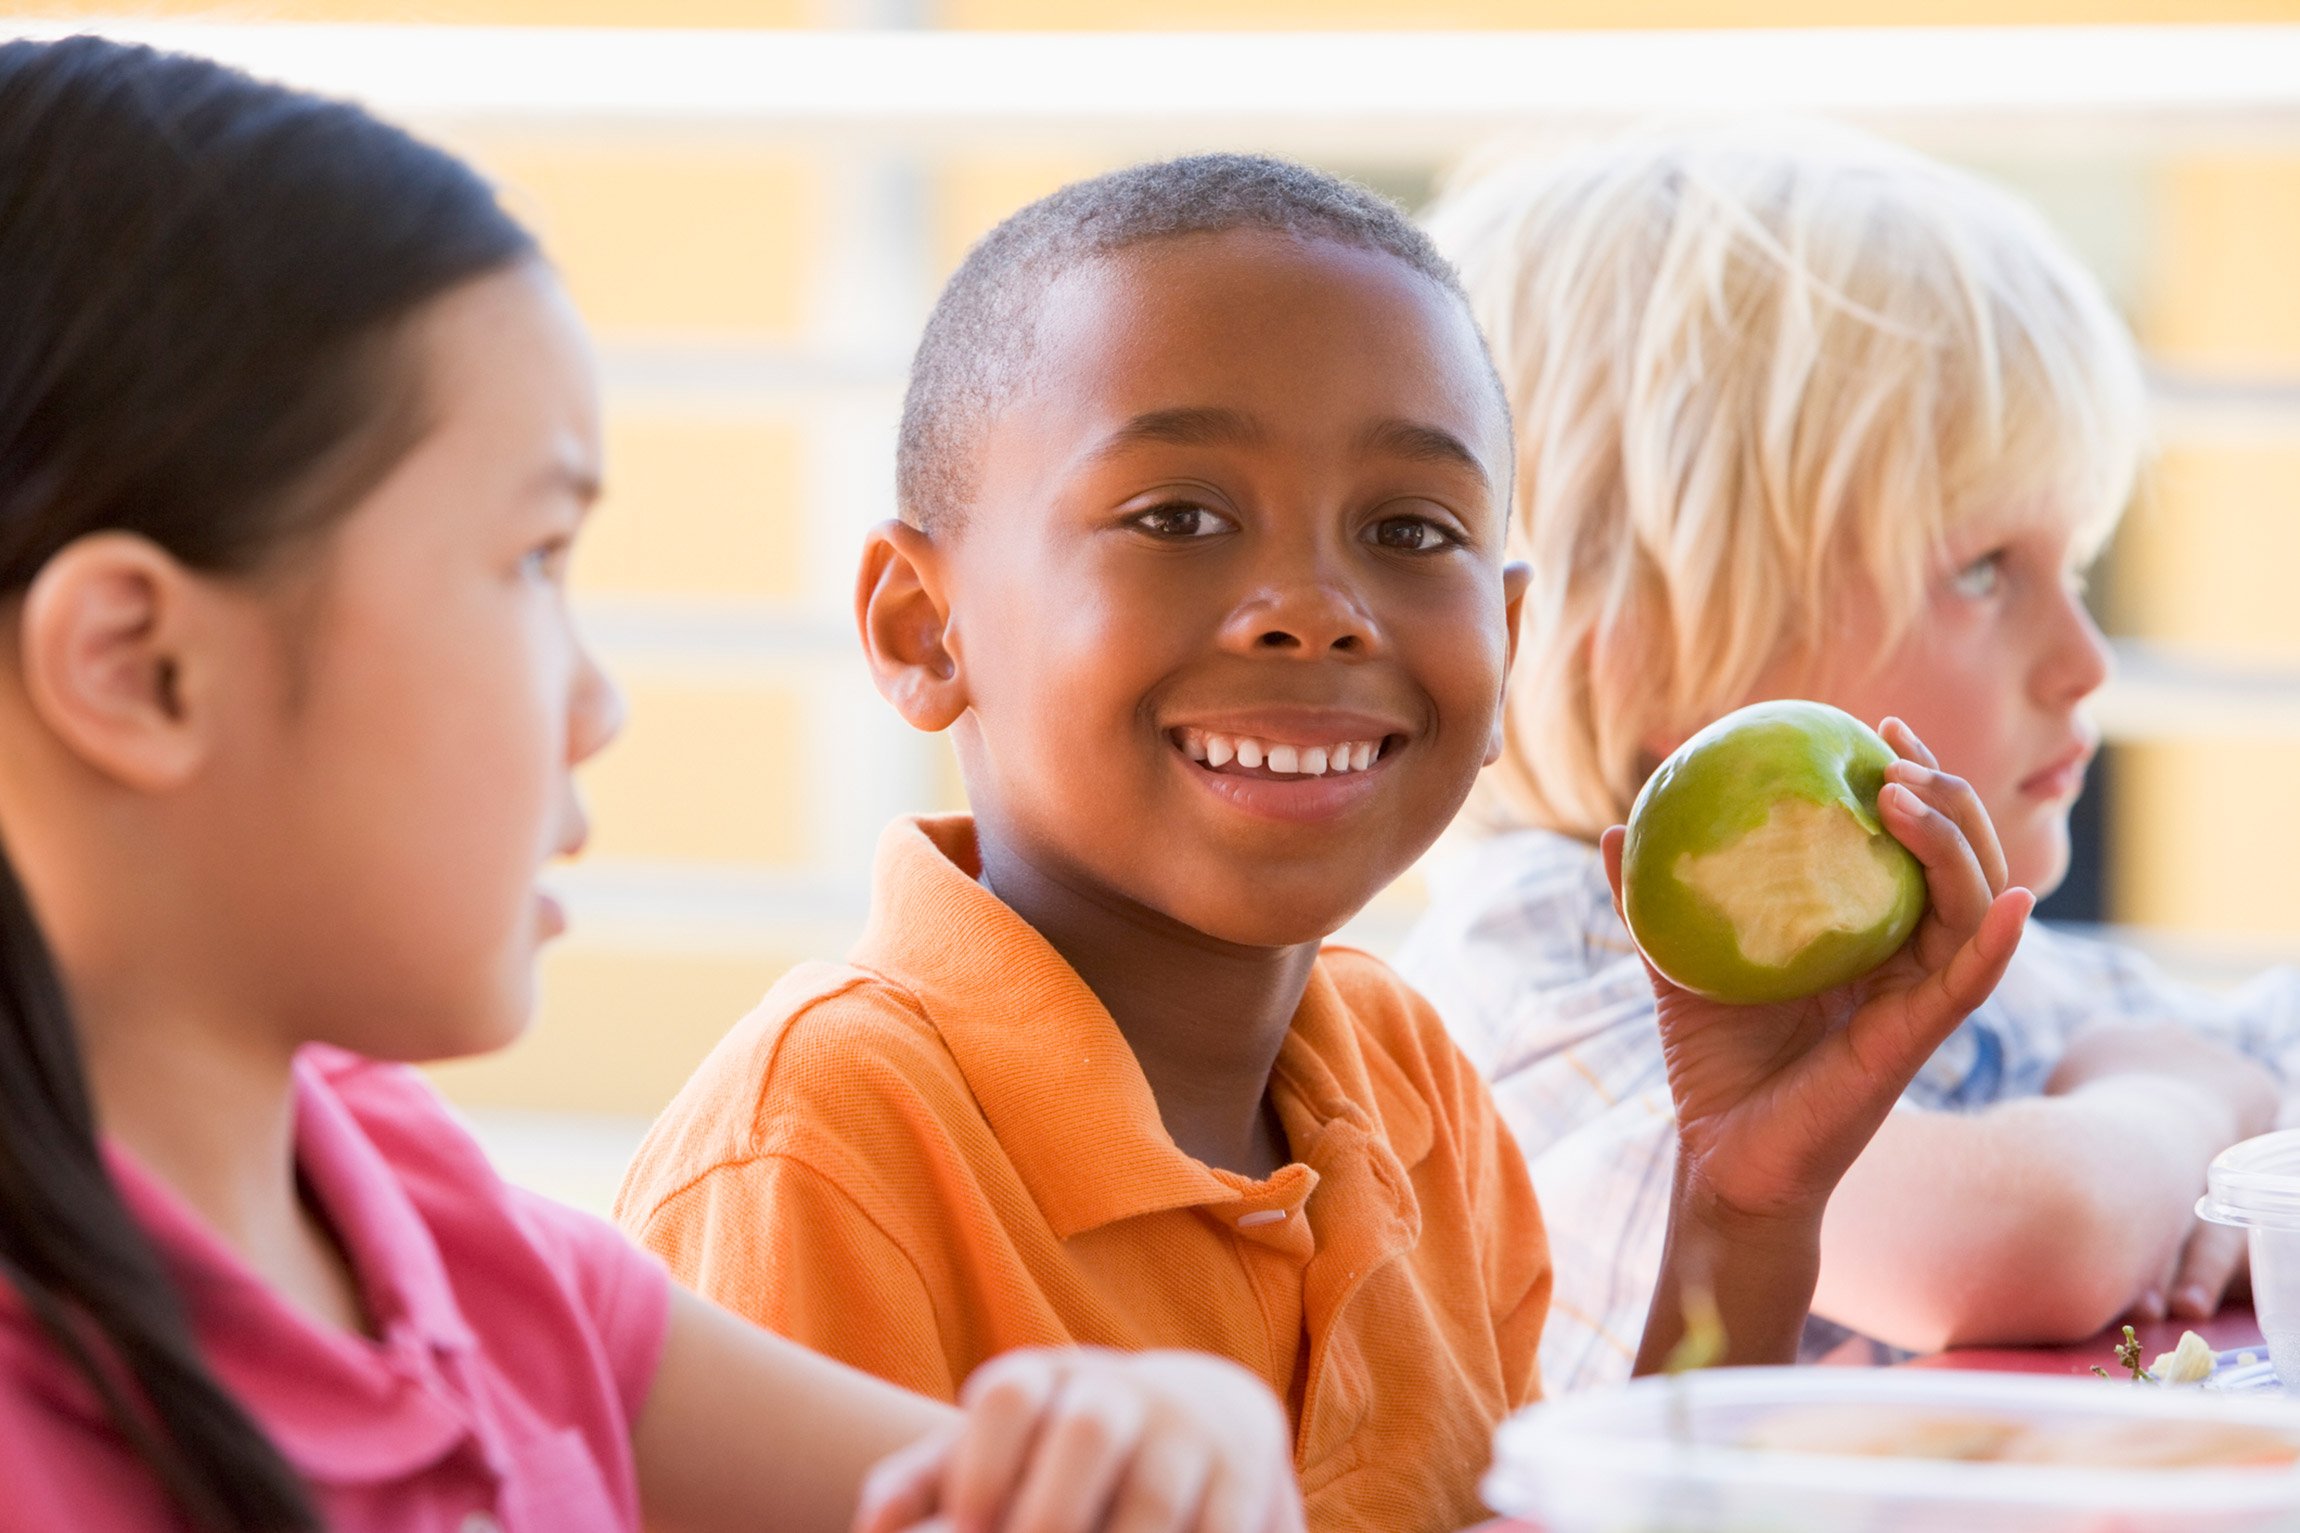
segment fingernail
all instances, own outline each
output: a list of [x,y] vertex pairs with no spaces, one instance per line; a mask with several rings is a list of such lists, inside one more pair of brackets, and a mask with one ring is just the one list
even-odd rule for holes
[[2165,1317],[2165,1299],[2161,1293],[2153,1290],[2143,1294],[2135,1308],[2144,1323],[2152,1323]]
[[2174,1301],[2177,1312],[2185,1318],[2201,1319],[2211,1314],[2211,1303],[2208,1293],[2199,1285],[2192,1285],[2181,1290]]

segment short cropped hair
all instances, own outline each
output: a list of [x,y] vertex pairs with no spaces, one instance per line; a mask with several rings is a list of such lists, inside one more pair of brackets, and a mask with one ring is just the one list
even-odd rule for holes
[[897,494],[903,518],[931,533],[957,527],[972,492],[979,437],[989,418],[1023,385],[1034,356],[1040,306],[1052,283],[1069,272],[1139,245],[1186,236],[1254,229],[1334,242],[1389,254],[1467,304],[1460,279],[1435,246],[1398,206],[1365,188],[1294,162],[1254,155],[1206,154],[1138,165],[1070,184],[1014,213],[977,243],[945,286],[926,325],[912,364],[897,445]]
[[1767,667],[1818,654],[1835,602],[1871,603],[1897,640],[1918,617],[1950,529],[1973,510],[2045,496],[2077,518],[2084,558],[2103,547],[2132,492],[2143,446],[2144,393],[2136,347],[2098,285],[2025,205],[1974,177],[1849,130],[1775,126],[1650,133],[1553,161],[1505,164],[1454,188],[1429,218],[1438,245],[1457,261],[1513,402],[1518,460],[1511,542],[1535,571],[1508,705],[1505,754],[1480,789],[1487,824],[1534,824],[1590,839],[1623,818],[1651,767],[1650,741],[1682,737],[1746,699]]

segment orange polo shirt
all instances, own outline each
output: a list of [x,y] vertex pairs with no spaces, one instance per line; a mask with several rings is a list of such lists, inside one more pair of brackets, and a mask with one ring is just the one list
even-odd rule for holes
[[617,1219],[697,1290],[809,1346],[913,1389],[949,1400],[974,1367],[1007,1348],[1077,1342],[1124,1348],[1182,1347],[1226,1355],[1262,1376],[1291,1407],[1310,1526],[1320,1533],[1450,1533],[1481,1518],[1476,1488],[1498,1420],[1537,1395],[1536,1352],[1550,1287],[1546,1244],[1527,1175],[1483,1085],[1424,1002],[1376,959],[1341,947],[1322,953],[1278,1058],[1271,1092],[1296,1161],[1261,1182],[1208,1166],[1177,1149],[1116,1023],[1076,973],[1036,931],[980,885],[971,819],[898,821],[880,844],[871,922],[848,964],[800,966],[722,1041],[647,1137],[618,1195]]

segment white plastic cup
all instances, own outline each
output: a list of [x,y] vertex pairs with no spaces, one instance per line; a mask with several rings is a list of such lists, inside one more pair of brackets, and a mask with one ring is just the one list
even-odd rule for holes
[[2208,1169],[2208,1189],[2196,1208],[2200,1218],[2248,1230],[2253,1303],[2278,1381],[2289,1391],[2300,1392],[2300,1130],[2285,1130],[2246,1140],[2219,1154]]

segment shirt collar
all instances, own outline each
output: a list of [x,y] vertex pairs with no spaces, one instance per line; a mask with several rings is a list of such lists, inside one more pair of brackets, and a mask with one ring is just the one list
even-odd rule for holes
[[[1181,1151],[1164,1129],[1153,1094],[1117,1024],[1076,971],[1033,927],[981,885],[979,851],[970,815],[897,820],[882,837],[877,856],[870,923],[851,956],[856,965],[884,975],[916,996],[948,1048],[994,1133],[1055,1233],[1063,1239],[1138,1215],[1186,1207],[1279,1201],[1299,1203],[1316,1180],[1289,1166],[1264,1187],[1214,1169]],[[1296,1137],[1308,1122],[1349,1118],[1364,1126],[1374,1073],[1398,1069],[1386,1059],[1370,1066],[1353,1033],[1346,1005],[1322,965],[1317,966],[1280,1054],[1277,1076],[1297,1111],[1285,1114]],[[1407,1166],[1428,1153],[1430,1119],[1409,1084],[1385,1079],[1379,1100],[1407,1104],[1382,1126]]]

